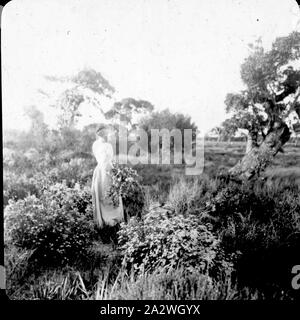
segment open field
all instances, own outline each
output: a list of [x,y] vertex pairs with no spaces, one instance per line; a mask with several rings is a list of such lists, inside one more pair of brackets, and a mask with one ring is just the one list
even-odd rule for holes
[[[235,165],[239,159],[241,159],[245,153],[246,147],[245,143],[237,142],[227,143],[205,142],[205,173],[214,173],[219,167],[229,168]],[[266,171],[265,176],[273,179],[280,178],[295,179],[300,184],[300,145],[296,146],[293,144],[289,143],[284,146],[284,153],[277,154],[273,161]]]
[[[243,142],[223,142],[205,141],[204,148],[204,167],[203,174],[210,177],[214,177],[223,168],[228,169],[235,165],[244,155],[246,148],[246,144]],[[300,145],[296,146],[291,143],[287,143],[284,148],[284,153],[278,153],[272,162],[268,167],[263,175],[269,181],[276,184],[276,180],[285,180],[292,181],[299,185],[300,185]],[[184,166],[180,165],[138,165],[135,167],[143,178],[143,184],[151,186],[158,184],[163,188],[169,186],[172,180],[184,175]]]

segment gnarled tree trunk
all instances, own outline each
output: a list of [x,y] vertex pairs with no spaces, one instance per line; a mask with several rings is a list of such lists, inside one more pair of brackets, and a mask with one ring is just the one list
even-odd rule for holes
[[258,146],[253,145],[253,141],[251,139],[248,143],[249,150],[245,155],[234,167],[229,170],[230,175],[233,180],[248,180],[255,176],[258,176],[262,170],[264,170],[271,160],[281,149],[284,144],[289,140],[290,136],[290,131],[287,125],[282,121],[277,121],[268,132],[263,142]]
[[257,147],[258,147],[257,141],[258,139],[258,135],[257,131],[249,131],[247,135],[247,139],[246,154],[250,152],[253,149]]

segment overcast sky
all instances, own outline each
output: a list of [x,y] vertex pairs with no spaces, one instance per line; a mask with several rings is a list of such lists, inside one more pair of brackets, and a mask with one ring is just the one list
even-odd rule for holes
[[[48,106],[48,102],[37,93],[37,89],[47,89],[48,83],[43,79],[43,75],[69,75],[86,67],[91,67],[102,73],[117,90],[116,98],[132,97],[148,100],[158,109],[168,108],[191,115],[201,131],[205,131],[218,124],[225,118],[224,101],[226,93],[240,90],[242,86],[239,72],[242,61],[249,53],[248,44],[261,36],[264,45],[268,48],[276,37],[286,35],[300,27],[298,6],[294,0],[134,0],[14,0],[4,7],[2,18],[2,40],[3,122],[4,128],[28,128],[28,121],[24,117],[23,107],[34,104],[46,113],[45,121],[52,125],[55,120],[55,115]],[[96,110],[87,110],[79,125],[100,121]]]

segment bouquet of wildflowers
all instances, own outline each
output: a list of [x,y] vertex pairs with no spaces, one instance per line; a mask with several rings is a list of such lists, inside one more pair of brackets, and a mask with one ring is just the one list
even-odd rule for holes
[[110,199],[115,207],[119,206],[120,196],[122,199],[123,205],[126,217],[135,216],[140,216],[145,203],[145,197],[143,189],[140,183],[140,178],[135,170],[129,167],[120,165],[116,162],[113,162],[112,168],[110,172],[111,181],[110,188],[107,190],[106,197]]

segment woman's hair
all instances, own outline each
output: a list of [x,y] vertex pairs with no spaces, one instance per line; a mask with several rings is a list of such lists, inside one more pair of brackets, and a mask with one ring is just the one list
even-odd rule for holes
[[103,124],[102,124],[97,128],[96,133],[96,135],[101,137],[104,138],[106,134],[106,126]]
[[104,124],[100,124],[96,131],[96,135],[103,138],[107,138],[109,132],[113,130],[113,128],[109,125]]

